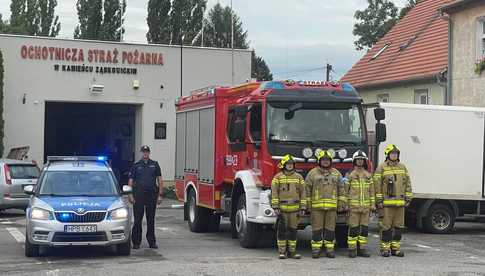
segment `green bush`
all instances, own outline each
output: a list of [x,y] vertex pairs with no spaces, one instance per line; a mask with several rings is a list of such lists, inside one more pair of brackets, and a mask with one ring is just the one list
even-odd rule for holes
[[174,186],[170,186],[168,187],[163,187],[163,197],[169,199],[176,199],[175,188]]

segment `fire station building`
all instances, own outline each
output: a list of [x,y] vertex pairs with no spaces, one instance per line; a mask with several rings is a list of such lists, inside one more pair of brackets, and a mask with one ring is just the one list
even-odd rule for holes
[[0,47],[4,60],[4,107],[5,133],[3,142],[6,149],[23,146],[29,146],[29,158],[43,163],[48,155],[107,155],[111,160],[114,170],[123,181],[130,166],[140,156],[138,152],[140,145],[147,144],[152,148],[152,158],[159,161],[165,179],[173,181],[175,162],[175,100],[195,89],[209,86],[238,84],[248,81],[251,76],[251,52],[247,50],[237,50],[138,44],[44,38],[7,35],[0,35]]

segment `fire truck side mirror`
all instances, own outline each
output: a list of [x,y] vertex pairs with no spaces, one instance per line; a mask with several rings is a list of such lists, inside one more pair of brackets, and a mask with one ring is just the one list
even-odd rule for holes
[[379,121],[384,120],[385,118],[385,110],[382,108],[379,107],[374,109],[374,115],[376,120]]
[[381,123],[377,123],[375,128],[376,130],[376,141],[377,143],[381,143],[386,141],[387,137],[386,125]]

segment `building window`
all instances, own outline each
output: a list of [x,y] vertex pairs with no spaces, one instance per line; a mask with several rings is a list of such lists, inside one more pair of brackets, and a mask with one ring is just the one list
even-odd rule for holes
[[477,59],[483,59],[485,56],[485,17],[482,17],[478,19],[477,30]]
[[389,94],[385,93],[386,94],[378,94],[377,96],[377,100],[378,102],[382,102],[386,103],[389,102]]
[[415,97],[414,98],[414,103],[417,104],[429,104],[429,90],[427,89],[418,89],[414,90],[414,92]]
[[165,123],[155,123],[155,140],[166,140],[166,128],[167,124]]

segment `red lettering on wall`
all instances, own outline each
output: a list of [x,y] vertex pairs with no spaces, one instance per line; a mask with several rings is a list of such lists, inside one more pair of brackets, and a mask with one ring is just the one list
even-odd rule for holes
[[22,45],[21,50],[21,57],[24,59],[26,59],[28,54],[27,46],[26,45]]
[[68,47],[65,51],[65,58],[67,61],[71,61],[72,56],[71,55],[71,49],[69,48]]
[[83,62],[84,62],[84,56],[83,49],[79,49],[78,60],[78,61]]
[[158,61],[158,65],[164,65],[164,61],[163,56],[162,54],[159,54]]
[[55,48],[53,47],[49,47],[49,59],[52,60],[53,60],[54,56],[54,52]]
[[48,56],[48,51],[47,47],[43,47],[42,50],[42,58],[43,60],[47,60]]

